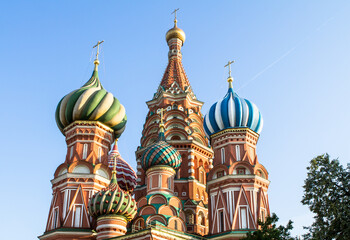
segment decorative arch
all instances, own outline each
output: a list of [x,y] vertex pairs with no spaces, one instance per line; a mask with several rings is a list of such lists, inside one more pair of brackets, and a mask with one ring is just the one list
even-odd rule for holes
[[168,227],[179,231],[185,231],[185,224],[183,220],[177,217],[171,217],[168,221]]
[[268,181],[268,173],[266,169],[262,164],[258,163],[255,165],[256,172],[255,170],[255,174],[258,174],[256,173],[258,170],[262,171],[262,172],[264,176],[263,178],[267,179]]
[[54,174],[54,176],[55,178],[67,172],[68,172],[68,164],[66,163],[62,163],[56,170]]
[[234,173],[237,168],[238,167],[242,167],[246,168],[249,172],[250,174],[254,173],[254,169],[248,162],[242,161],[238,161],[240,162],[236,162],[231,165],[229,169],[229,174],[234,174]]
[[195,211],[192,209],[189,208],[185,210],[186,222],[188,224],[195,224]]
[[150,216],[147,218],[146,223],[147,227],[148,225],[152,225],[152,222],[157,221],[163,224],[165,225],[163,226],[167,226],[167,221],[165,217],[161,215],[157,214],[156,215]]
[[200,225],[205,226],[206,219],[205,215],[203,211],[199,210],[197,214],[197,223]]
[[172,197],[171,197],[169,201],[169,205],[170,205],[176,208],[180,208],[180,209],[182,208],[182,204],[179,198],[178,198],[174,196]]
[[158,194],[156,194],[152,196],[149,199],[148,204],[167,204],[167,200],[166,197],[162,196],[164,195]]
[[109,168],[104,165],[104,164],[101,163],[96,165],[95,166],[93,170],[93,173],[106,178],[109,179],[110,179],[110,176],[111,172]]
[[209,172],[208,176],[207,181],[209,181],[213,179],[217,179],[218,177],[218,173],[222,172],[222,170],[224,175],[228,175],[229,173],[229,172],[228,168],[224,165],[217,165],[210,171]]
[[157,214],[156,208],[154,206],[150,205],[145,205],[147,206],[142,207],[140,210],[139,214],[140,216],[147,215],[153,215]]
[[[204,166],[203,168],[203,163],[204,162],[200,163],[200,166],[197,171],[198,173],[197,179],[198,179],[200,183],[205,184],[206,182],[206,172]],[[200,161],[202,161],[201,159]]]
[[169,205],[164,205],[160,207],[158,211],[158,214],[172,216],[177,216],[177,212],[175,208],[173,206]]
[[138,209],[142,209],[140,208],[144,206],[147,205],[147,198],[145,197],[141,197],[137,203],[137,204]]
[[132,227],[133,231],[137,231],[141,230],[145,228],[145,222],[143,218],[144,217],[139,216],[141,217],[136,218],[133,223]]
[[[73,163],[69,166],[68,171],[70,173],[78,173],[89,174],[93,172],[93,169],[92,164],[89,163],[85,161],[81,160],[82,161],[77,161]],[[78,169],[76,168],[79,167]],[[74,171],[75,170],[77,171]]]

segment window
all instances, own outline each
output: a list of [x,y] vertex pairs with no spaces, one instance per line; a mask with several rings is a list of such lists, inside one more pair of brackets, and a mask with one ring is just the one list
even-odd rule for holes
[[241,160],[240,155],[240,146],[238,145],[236,145],[235,149],[236,147],[236,160],[239,161]]
[[199,178],[200,183],[204,184],[204,173],[201,169],[200,173]]
[[70,151],[70,160],[72,158],[73,154],[73,146],[71,146]]
[[162,188],[162,175],[159,175],[159,180],[158,187],[161,188]]
[[178,228],[178,223],[175,219],[175,230],[179,229]]
[[246,169],[244,168],[237,168],[237,174],[241,175],[245,175],[246,173]]
[[188,194],[186,192],[182,192],[182,196],[186,196]]
[[98,161],[101,162],[102,150],[102,149],[100,146],[98,149]]
[[176,136],[172,136],[171,139],[172,140],[181,140],[180,136],[174,135]]
[[220,170],[222,171],[218,171],[217,174],[217,178],[223,177],[225,174],[224,170]]
[[54,207],[54,212],[52,222],[52,229],[53,229],[57,228],[58,218],[58,207],[56,207],[55,209]]
[[149,189],[152,189],[152,176],[150,176],[149,179]]
[[221,148],[221,163],[224,164],[225,162],[225,149],[223,148]]
[[219,213],[219,226],[220,232],[224,232],[225,231],[224,216],[223,211],[222,209]]
[[169,177],[168,180],[168,189],[171,190],[171,177]]
[[247,219],[247,212],[246,208],[240,208],[241,222],[241,229],[246,229],[248,228]]
[[83,146],[83,159],[86,159],[87,157],[88,146],[89,145],[85,144]]
[[265,210],[262,209],[260,215],[260,220],[264,222],[265,220]]
[[74,227],[81,227],[81,206],[77,206],[75,207],[74,218]]

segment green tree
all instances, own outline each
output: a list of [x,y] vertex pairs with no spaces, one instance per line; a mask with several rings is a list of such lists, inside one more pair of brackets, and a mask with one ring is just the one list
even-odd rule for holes
[[281,225],[277,227],[276,224],[278,220],[279,219],[275,213],[273,213],[272,216],[265,218],[267,219],[263,222],[259,220],[258,223],[260,227],[260,229],[256,231],[252,232],[248,232],[246,237],[242,239],[247,240],[294,240],[297,239],[290,236],[290,232],[293,228],[292,223],[293,223],[290,219],[289,221],[285,227]]
[[328,153],[317,157],[311,160],[310,165],[307,169],[308,171],[304,187],[304,195],[301,202],[305,205],[308,205],[310,210],[315,214],[314,219],[314,223],[310,226],[304,228],[310,231],[304,237],[305,239],[330,240],[334,239],[339,240],[350,240],[350,168],[349,164],[345,169],[336,158],[330,161]]

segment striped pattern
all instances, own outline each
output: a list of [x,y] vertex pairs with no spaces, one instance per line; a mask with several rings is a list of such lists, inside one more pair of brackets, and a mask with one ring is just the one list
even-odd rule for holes
[[62,133],[64,134],[63,129],[73,122],[79,120],[94,121],[98,121],[106,125],[115,131],[115,137],[118,138],[121,134],[124,131],[127,119],[124,106],[110,93],[103,89],[98,77],[98,72],[95,70],[88,82],[79,89],[75,90],[63,97],[57,106],[55,116],[57,125]]
[[245,127],[249,128],[259,134],[261,132],[263,125],[263,119],[261,114],[259,110],[255,104],[247,100],[248,99],[240,98],[233,90],[230,86],[228,91],[224,98],[213,105],[212,106],[209,111],[204,118],[204,129],[207,135],[210,136],[216,133],[229,128],[236,128]]
[[164,165],[169,166],[175,169],[176,170],[180,167],[182,160],[180,153],[173,147],[166,142],[164,138],[164,133],[160,133],[160,136],[157,142],[149,147],[145,150],[141,159],[141,164],[142,168],[146,171],[149,168],[153,166]]
[[120,188],[119,188],[117,183],[115,173],[112,177],[109,187],[98,192],[90,198],[88,206],[89,215],[95,218],[105,215],[113,214],[126,217],[127,220],[129,221],[133,219],[137,212],[137,207],[136,202],[129,193],[125,192]]
[[135,172],[132,168],[120,155],[119,151],[118,150],[117,143],[116,141],[113,147],[113,148],[108,157],[108,160],[109,166],[112,170],[114,166],[114,157],[116,157],[116,163],[117,161],[116,170],[116,176],[119,187],[125,191],[132,192],[135,188],[137,185],[137,181],[136,183],[137,177]]

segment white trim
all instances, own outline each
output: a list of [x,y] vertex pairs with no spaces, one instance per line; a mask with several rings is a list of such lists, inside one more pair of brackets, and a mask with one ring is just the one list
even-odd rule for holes
[[188,166],[194,166],[195,165],[194,162],[190,162],[189,161]]
[[95,143],[95,144],[104,148],[108,150],[109,150],[109,147],[102,144],[96,141],[92,140],[77,140],[73,142],[66,146],[69,147],[77,143]]

